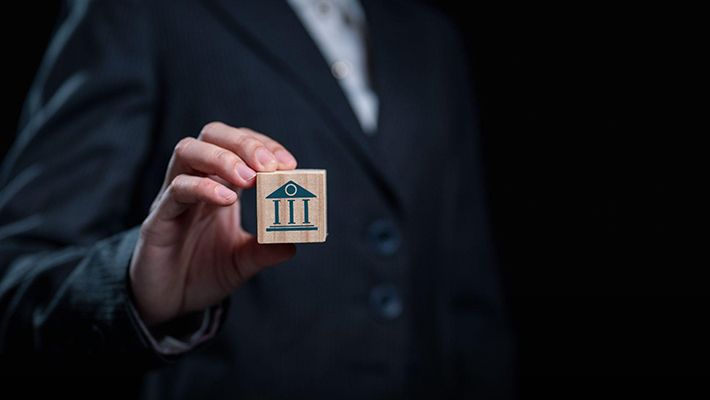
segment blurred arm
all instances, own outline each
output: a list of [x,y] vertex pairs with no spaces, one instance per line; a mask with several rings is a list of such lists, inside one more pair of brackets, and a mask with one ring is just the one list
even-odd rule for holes
[[[163,338],[153,338],[138,319],[131,302],[127,281],[129,263],[138,235],[137,229],[124,225],[135,185],[150,149],[153,107],[156,94],[152,48],[147,15],[140,1],[68,1],[63,19],[49,47],[25,106],[20,132],[0,171],[0,354],[26,353],[127,354],[155,357],[156,344]],[[212,309],[198,336],[188,340],[186,349],[203,340],[217,320]]]

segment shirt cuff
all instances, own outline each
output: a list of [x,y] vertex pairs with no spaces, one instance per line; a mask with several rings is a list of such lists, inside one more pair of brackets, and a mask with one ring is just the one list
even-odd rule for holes
[[129,305],[130,311],[138,325],[141,332],[150,344],[154,351],[164,356],[179,355],[188,352],[202,343],[209,340],[214,337],[219,327],[223,310],[222,305],[213,306],[203,312],[201,324],[195,332],[175,337],[168,334],[156,337],[145,324],[131,300]]

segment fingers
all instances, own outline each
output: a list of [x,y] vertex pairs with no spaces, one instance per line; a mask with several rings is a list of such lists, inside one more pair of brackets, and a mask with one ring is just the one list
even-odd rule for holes
[[163,188],[164,192],[158,204],[161,209],[161,218],[173,218],[183,212],[191,204],[202,202],[218,205],[227,205],[236,201],[237,194],[229,188],[245,189],[254,185],[256,172],[266,172],[281,169],[294,169],[297,164],[296,160],[281,144],[265,135],[245,128],[234,128],[219,122],[206,124],[198,138],[187,137],[181,140],[176,146],[167,171]]
[[263,134],[251,130],[247,128],[241,128],[251,133],[261,140],[268,149],[272,152],[279,163],[279,170],[286,170],[295,169],[297,165],[297,162],[294,156],[283,146],[278,142],[271,138]]
[[281,144],[265,135],[246,128],[234,128],[220,122],[214,122],[206,125],[198,138],[187,137],[181,140],[176,146],[166,176],[164,185],[166,188],[176,176],[183,174],[211,175],[220,178],[232,186],[245,189],[253,186],[256,172],[264,172],[294,169],[297,165],[295,158]]
[[239,285],[263,269],[286,261],[293,257],[296,252],[296,246],[293,244],[259,244],[254,236],[250,236],[247,240],[240,244],[239,248],[235,252],[235,273],[236,279],[232,280],[235,287]]
[[180,174],[191,174],[198,173],[206,175],[215,175],[227,182],[237,187],[246,188],[252,185],[256,172],[251,168],[238,156],[231,151],[210,143],[189,137],[183,139],[176,145],[172,162],[166,179],[170,181]]
[[258,172],[295,169],[297,163],[293,155],[284,148],[281,144],[265,135],[258,133],[246,128],[234,128],[220,122],[214,122],[206,125],[201,132],[200,139],[231,151],[240,157],[253,169]]
[[163,220],[169,220],[178,217],[192,205],[198,203],[203,203],[218,206],[227,206],[233,204],[237,199],[237,194],[223,185],[216,182],[206,177],[201,177],[182,174],[174,178],[163,194],[156,209],[156,218]]

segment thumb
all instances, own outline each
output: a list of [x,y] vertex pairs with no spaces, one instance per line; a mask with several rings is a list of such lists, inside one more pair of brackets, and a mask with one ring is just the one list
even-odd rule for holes
[[236,282],[240,285],[260,271],[266,268],[286,261],[292,258],[296,252],[296,246],[293,244],[259,244],[255,236],[251,235],[235,248],[234,257],[234,271],[237,275],[237,279],[231,282]]

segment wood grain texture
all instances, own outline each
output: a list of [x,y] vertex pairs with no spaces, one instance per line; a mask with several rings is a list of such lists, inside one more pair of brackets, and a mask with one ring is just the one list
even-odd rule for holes
[[265,173],[257,173],[256,181],[257,227],[257,239],[259,243],[310,243],[325,242],[327,235],[327,207],[326,170],[304,169],[288,171],[280,171]]

